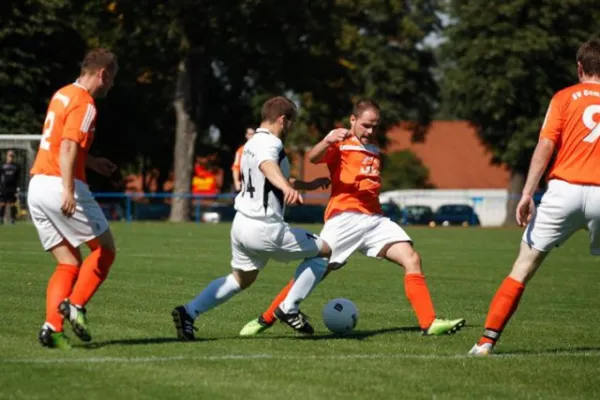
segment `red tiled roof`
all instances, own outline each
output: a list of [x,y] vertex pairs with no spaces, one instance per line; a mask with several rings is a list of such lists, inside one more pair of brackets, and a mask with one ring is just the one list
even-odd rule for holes
[[[392,128],[387,134],[389,142],[386,151],[388,153],[409,149],[419,157],[429,170],[430,182],[438,189],[480,189],[507,188],[509,180],[509,170],[502,165],[492,164],[491,156],[478,137],[475,129],[466,121],[433,121],[426,134],[423,142],[413,142],[410,130],[402,125]],[[320,176],[328,176],[328,171],[324,165],[313,165],[305,158],[304,163],[304,180],[310,180]]]
[[389,142],[386,152],[392,152],[404,149],[409,149],[418,156],[429,169],[431,182],[436,188],[445,189],[503,188],[508,187],[509,177],[509,171],[502,165],[492,164],[491,155],[480,140],[474,127],[466,121],[433,121],[426,134],[423,142],[411,142],[411,131],[399,126],[392,129],[387,134]]

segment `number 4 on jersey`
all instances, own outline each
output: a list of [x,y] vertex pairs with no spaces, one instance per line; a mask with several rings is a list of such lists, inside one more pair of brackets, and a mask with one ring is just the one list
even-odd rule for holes
[[585,110],[582,117],[582,121],[587,128],[591,130],[589,134],[584,137],[583,141],[589,143],[594,143],[600,136],[600,122],[596,122],[594,119],[595,115],[600,113],[600,105],[589,105]]
[[251,171],[249,168],[248,172],[248,176],[247,183],[243,173],[241,174],[241,178],[243,190],[242,191],[242,195],[245,195],[247,192],[250,196],[250,198],[253,198],[254,193],[256,190],[254,186],[252,186]]

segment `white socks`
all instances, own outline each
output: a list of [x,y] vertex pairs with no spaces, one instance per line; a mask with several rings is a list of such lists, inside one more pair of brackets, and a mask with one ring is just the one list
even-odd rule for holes
[[306,259],[297,267],[295,275],[295,280],[293,285],[284,301],[280,304],[280,308],[286,313],[297,313],[299,310],[299,305],[311,292],[322,279],[327,268],[328,263],[328,259],[316,257],[314,258]]
[[195,319],[201,314],[225,302],[241,291],[241,287],[233,275],[232,273],[224,277],[219,278],[213,281],[194,299],[184,306],[191,317]]

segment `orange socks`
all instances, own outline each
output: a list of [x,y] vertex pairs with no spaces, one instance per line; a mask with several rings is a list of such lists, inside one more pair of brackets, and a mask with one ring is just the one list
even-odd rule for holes
[[525,287],[522,283],[508,276],[502,283],[495,295],[491,303],[485,324],[485,330],[483,335],[478,344],[490,343],[494,344],[499,338],[504,328],[517,308],[521,297]]
[[80,273],[72,293],[69,299],[71,304],[83,307],[87,304],[97,290],[106,278],[113,262],[115,258],[115,254],[106,248],[98,247],[89,254],[82,264]]
[[406,274],[404,279],[406,296],[407,296],[417,317],[421,329],[425,330],[430,327],[435,318],[435,312],[428,287],[425,281],[425,276],[421,274]]
[[[405,286],[406,294],[418,318],[419,324],[422,329],[428,329],[435,318],[435,313],[434,309],[424,275],[420,274],[409,274],[405,276]],[[274,315],[275,310],[286,297],[294,282],[293,278],[279,293],[275,298],[267,310],[262,315],[263,320],[270,324],[274,323],[276,319]]]
[[77,279],[79,271],[79,267],[75,265],[63,264],[58,264],[55,271],[48,282],[46,301],[46,323],[50,324],[55,331],[59,332],[63,330],[63,316],[58,312],[58,307],[61,302],[71,294],[74,285]]
[[273,324],[276,320],[274,313],[277,308],[286,297],[294,283],[294,279],[292,279],[277,295],[267,310],[261,315],[264,321],[269,324]]

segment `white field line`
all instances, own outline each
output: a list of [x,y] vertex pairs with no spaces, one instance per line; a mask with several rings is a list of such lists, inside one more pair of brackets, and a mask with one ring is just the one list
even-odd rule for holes
[[[123,363],[154,363],[180,361],[242,361],[265,360],[301,361],[320,360],[362,360],[395,359],[440,360],[476,359],[466,354],[449,355],[401,354],[356,354],[334,355],[304,355],[252,354],[224,354],[226,355],[183,356],[115,357],[58,358],[26,358],[0,359],[0,364],[77,364],[112,363],[116,364]],[[487,357],[488,359],[527,358],[582,357],[600,357],[600,350],[581,351],[536,352],[528,353],[502,353]]]

